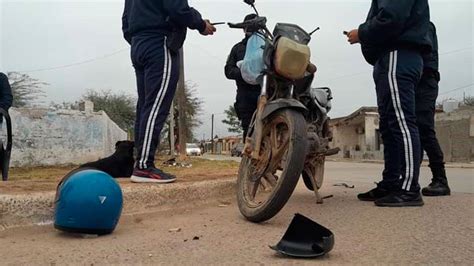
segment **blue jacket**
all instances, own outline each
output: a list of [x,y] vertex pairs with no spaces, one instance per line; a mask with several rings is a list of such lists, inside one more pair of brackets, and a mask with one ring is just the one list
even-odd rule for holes
[[199,12],[193,8],[188,6],[188,0],[125,0],[125,6],[122,18],[122,29],[125,40],[130,43],[133,36],[144,34],[156,33],[168,35],[176,28],[187,28],[199,30],[201,32],[205,30],[206,25]]
[[13,100],[12,91],[9,83],[8,78],[5,74],[0,72],[0,108],[1,108],[7,111],[12,105]]
[[366,22],[359,26],[359,36],[364,56],[368,63],[374,65],[379,58],[391,50],[404,48],[418,50],[423,53],[430,52],[432,48],[432,44],[427,35],[430,19],[428,0],[372,0],[372,4]]
[[438,43],[436,29],[435,25],[431,22],[430,22],[428,34],[428,38],[429,38],[432,44],[432,51],[429,53],[424,53],[423,56],[424,67],[425,69],[429,69],[434,71],[438,71],[439,65],[438,47]]

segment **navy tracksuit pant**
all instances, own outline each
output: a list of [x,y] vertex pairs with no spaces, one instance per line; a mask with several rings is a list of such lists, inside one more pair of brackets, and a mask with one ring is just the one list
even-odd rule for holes
[[172,53],[166,46],[166,37],[163,35],[134,36],[132,40],[131,57],[135,70],[137,82],[138,98],[135,127],[135,139],[137,154],[136,167],[143,169],[154,167],[154,161],[155,153],[160,141],[160,134],[164,124],[169,114],[172,101],[174,97],[179,76],[179,55]]
[[379,128],[384,145],[384,152],[385,168],[383,172],[383,179],[379,186],[386,189],[392,190],[419,191],[418,179],[421,160],[421,151],[419,134],[416,122],[415,105],[415,90],[420,79],[423,67],[423,61],[421,55],[414,50],[393,50],[379,59],[374,67],[374,80],[376,85],[377,101],[380,118]]

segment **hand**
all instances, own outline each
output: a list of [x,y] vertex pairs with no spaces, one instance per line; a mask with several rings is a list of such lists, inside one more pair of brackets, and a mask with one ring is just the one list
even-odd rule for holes
[[213,35],[215,31],[216,33],[216,28],[211,24],[209,20],[204,20],[206,24],[206,26],[204,30],[205,31],[200,32],[201,34],[205,36],[212,35]]
[[238,68],[242,68],[241,67],[243,63],[243,60],[241,60],[237,62],[236,65]]
[[351,44],[361,43],[360,42],[358,31],[358,29],[353,29],[355,30],[352,30],[347,33],[348,41]]

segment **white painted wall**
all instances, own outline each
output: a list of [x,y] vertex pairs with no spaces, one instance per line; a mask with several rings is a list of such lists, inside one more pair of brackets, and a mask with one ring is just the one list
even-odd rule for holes
[[[13,135],[13,144],[11,166],[15,167],[36,166],[61,165],[68,164],[80,164],[108,156],[114,151],[116,141],[127,139],[127,134],[114,123],[104,111],[96,112],[89,112],[66,110],[53,111],[48,109],[12,108],[10,114],[12,119]],[[3,129],[2,135],[5,135],[5,129]]]

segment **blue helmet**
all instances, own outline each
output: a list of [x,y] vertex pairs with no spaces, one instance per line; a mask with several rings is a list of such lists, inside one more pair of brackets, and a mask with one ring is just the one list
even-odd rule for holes
[[67,232],[89,234],[96,234],[100,235],[112,233],[117,225],[121,214],[123,202],[122,192],[120,187],[116,181],[108,174],[101,171],[88,168],[81,168],[71,172],[65,176],[58,186],[56,194],[55,207],[55,228]]

